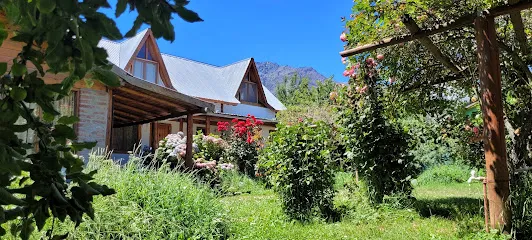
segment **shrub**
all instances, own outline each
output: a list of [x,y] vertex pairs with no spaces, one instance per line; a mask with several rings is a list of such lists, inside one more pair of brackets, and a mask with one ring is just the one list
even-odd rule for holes
[[417,179],[417,184],[422,185],[438,184],[461,183],[465,183],[470,176],[470,171],[472,170],[467,168],[469,167],[458,165],[439,165],[428,169],[423,172]]
[[255,118],[254,116],[249,115],[244,122],[235,118],[232,121],[233,124],[230,129],[228,123],[224,122],[218,122],[218,130],[228,138],[229,146],[227,153],[227,160],[236,164],[240,172],[252,177],[254,176],[256,163],[258,158],[258,151],[262,144],[262,138],[260,133],[261,129],[260,126],[264,124],[262,121]]
[[532,172],[524,173],[520,173],[513,176],[513,182],[511,194],[512,222],[512,234],[515,239],[524,239],[528,237],[532,236]]
[[198,148],[198,152],[194,155],[196,159],[203,159],[209,161],[215,160],[218,161],[223,160],[224,155],[226,150],[228,146],[227,142],[218,136],[214,135],[205,136],[200,130],[194,137],[194,142]]
[[372,58],[368,58],[363,63],[349,66],[345,73],[353,77],[349,82],[349,86],[342,89],[338,98],[338,108],[339,113],[338,124],[340,128],[342,143],[346,149],[346,156],[353,169],[357,169],[365,180],[371,192],[371,198],[374,203],[381,203],[385,195],[410,195],[412,188],[409,180],[416,177],[422,166],[409,154],[409,136],[385,117],[382,101],[384,96],[382,87],[388,83],[378,77],[377,64]]
[[179,164],[184,163],[184,158],[186,154],[186,135],[182,132],[175,134],[171,134],[167,135],[164,139],[159,142],[159,146],[155,153],[155,161],[160,163],[165,162],[177,163]]
[[307,220],[319,210],[322,216],[332,217],[334,190],[334,174],[332,154],[334,146],[331,137],[330,128],[322,122],[313,123],[307,120],[291,126],[278,125],[278,130],[270,136],[270,141],[268,145],[263,151],[260,158],[259,169],[266,175],[276,191],[280,194],[284,210],[290,218],[300,220]]
[[96,211],[94,220],[86,219],[76,231],[73,225],[67,224],[57,226],[56,231],[64,233],[71,233],[72,239],[221,239],[227,237],[227,228],[222,208],[214,193],[208,188],[195,183],[192,175],[170,170],[164,167],[153,169],[140,168],[138,164],[139,160],[134,158],[125,166],[121,167],[109,160],[91,156],[88,168],[100,170],[95,178],[117,189],[117,193],[111,197],[101,198],[96,198],[94,203]]

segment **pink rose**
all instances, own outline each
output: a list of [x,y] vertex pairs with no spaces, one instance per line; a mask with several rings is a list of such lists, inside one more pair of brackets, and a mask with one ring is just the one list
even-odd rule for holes
[[390,77],[389,79],[389,83],[392,84],[395,82],[395,77]]
[[347,63],[347,59],[344,57],[342,57],[342,63],[345,64]]
[[378,60],[380,61],[384,60],[384,55],[382,54],[378,54],[377,57]]
[[345,32],[344,32],[340,35],[340,39],[342,42],[346,42],[347,40],[347,36]]

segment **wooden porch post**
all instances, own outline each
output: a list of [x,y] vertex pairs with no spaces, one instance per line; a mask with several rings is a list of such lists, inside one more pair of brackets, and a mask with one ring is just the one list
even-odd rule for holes
[[183,132],[183,120],[181,117],[179,120],[179,131],[182,132]]
[[499,52],[497,44],[495,24],[493,17],[480,16],[475,19],[475,31],[479,63],[478,67],[479,71],[481,100],[484,124],[484,145],[486,165],[487,183],[487,189],[489,205],[490,224],[491,228],[501,229],[506,232],[509,232],[511,225],[511,215],[509,203],[507,202],[509,197],[509,173],[507,163],[507,157],[504,126],[501,84],[501,72],[500,67]]
[[193,152],[193,114],[188,112],[187,117],[187,130],[186,137],[187,135],[186,144],[186,148],[185,165],[188,169],[192,169],[194,164],[192,156]]
[[208,116],[206,116],[206,124],[205,122],[206,128],[205,134],[207,137],[210,133],[210,117]]

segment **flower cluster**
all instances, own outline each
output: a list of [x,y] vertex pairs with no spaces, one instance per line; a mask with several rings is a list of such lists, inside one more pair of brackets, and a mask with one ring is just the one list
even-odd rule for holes
[[[254,116],[248,114],[247,120],[240,120],[236,118],[232,120],[233,125],[232,128],[232,133],[233,137],[241,138],[245,138],[247,143],[251,144],[256,140],[255,138],[261,125],[264,125],[263,121],[259,120]],[[218,128],[221,132],[229,130],[228,123],[218,123]]]
[[217,130],[220,132],[228,131],[230,127],[230,123],[228,122],[218,122],[217,125]]
[[176,134],[171,134],[167,135],[163,141],[159,144],[162,148],[166,148],[169,153],[169,157],[174,157],[179,155],[180,157],[184,157],[186,153],[186,137],[183,132],[180,132]]

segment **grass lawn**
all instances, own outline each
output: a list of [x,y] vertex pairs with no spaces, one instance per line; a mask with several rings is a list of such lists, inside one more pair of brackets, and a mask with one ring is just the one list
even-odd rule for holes
[[457,239],[461,238],[482,239],[489,237],[481,233],[483,228],[483,218],[482,185],[478,183],[470,185],[464,184],[421,186],[415,189],[416,203],[407,209],[396,209],[384,206],[376,210],[370,210],[363,212],[355,212],[343,218],[341,222],[329,223],[317,221],[304,224],[287,220],[282,211],[280,202],[275,194],[269,190],[255,191],[250,194],[222,198],[221,201],[227,210],[231,224],[233,239]]

